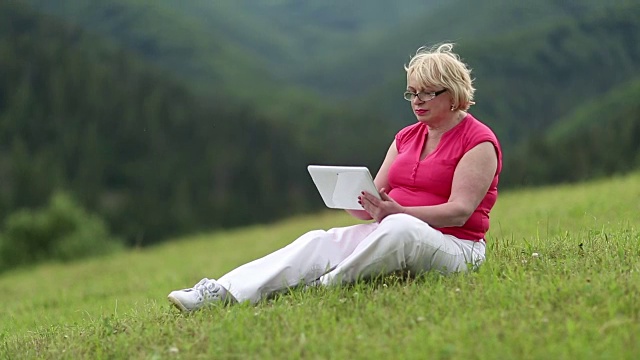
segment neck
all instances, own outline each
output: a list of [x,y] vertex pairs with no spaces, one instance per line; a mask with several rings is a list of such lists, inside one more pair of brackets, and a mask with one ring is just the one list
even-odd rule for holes
[[466,111],[458,110],[450,113],[452,114],[436,124],[431,124],[427,125],[429,130],[429,134],[439,136],[443,134],[454,127],[462,121],[466,115]]

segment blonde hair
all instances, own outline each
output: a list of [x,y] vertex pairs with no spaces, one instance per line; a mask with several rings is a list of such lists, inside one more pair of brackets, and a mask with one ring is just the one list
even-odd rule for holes
[[428,48],[423,46],[418,49],[415,55],[411,57],[409,64],[404,66],[407,73],[407,80],[415,80],[425,87],[441,86],[447,89],[450,93],[452,100],[452,110],[467,110],[472,105],[476,103],[473,100],[475,90],[471,76],[471,69],[464,63],[457,54],[452,52],[454,44],[450,43],[444,43]]

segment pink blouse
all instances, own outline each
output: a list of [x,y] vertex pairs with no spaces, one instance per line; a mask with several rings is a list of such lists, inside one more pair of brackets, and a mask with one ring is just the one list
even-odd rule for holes
[[502,155],[500,145],[495,135],[490,128],[468,114],[460,123],[450,130],[444,133],[436,149],[424,159],[420,160],[421,155],[428,131],[427,125],[419,122],[406,127],[397,133],[395,138],[398,154],[390,168],[388,178],[390,189],[388,193],[395,201],[404,206],[425,206],[442,204],[447,202],[450,196],[454,172],[458,163],[464,154],[482,142],[490,142],[494,145],[498,158],[497,170],[487,193],[477,208],[463,226],[438,228],[442,233],[452,235],[461,239],[477,241],[482,240],[489,228],[489,214],[497,199],[499,174],[502,168]]

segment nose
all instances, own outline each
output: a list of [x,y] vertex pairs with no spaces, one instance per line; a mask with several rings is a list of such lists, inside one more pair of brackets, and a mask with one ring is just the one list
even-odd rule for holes
[[415,95],[414,95],[412,101],[412,103],[416,104],[420,104],[424,102],[421,100],[420,100],[419,96]]

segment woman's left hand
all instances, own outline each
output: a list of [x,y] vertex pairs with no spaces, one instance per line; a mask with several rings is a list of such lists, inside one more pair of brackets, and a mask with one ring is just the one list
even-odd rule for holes
[[359,202],[375,221],[380,222],[388,215],[405,212],[403,207],[393,200],[386,192],[383,187],[379,192],[381,199],[376,198],[375,196],[367,192],[363,192],[359,198]]

